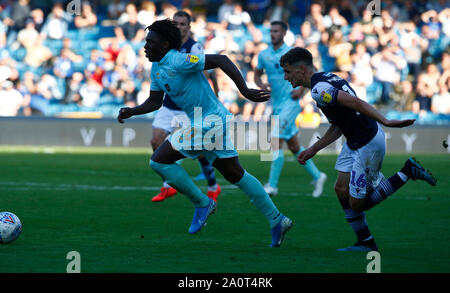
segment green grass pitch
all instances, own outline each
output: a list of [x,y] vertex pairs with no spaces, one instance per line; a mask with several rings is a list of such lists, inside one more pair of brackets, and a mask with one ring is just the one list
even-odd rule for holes
[[[150,151],[143,149],[0,147],[0,210],[14,212],[23,222],[23,232],[16,242],[0,246],[0,273],[65,273],[69,261],[66,257],[69,251],[79,251],[81,259],[81,272],[164,273],[364,273],[369,262],[365,253],[351,253],[337,252],[338,248],[353,244],[355,237],[345,218],[333,189],[336,173],[334,169],[336,155],[319,155],[314,158],[316,165],[329,175],[323,196],[315,199],[310,196],[313,187],[305,170],[291,158],[287,158],[279,184],[280,194],[272,199],[281,211],[293,220],[294,226],[281,248],[270,248],[270,229],[265,219],[241,191],[225,181],[221,175],[216,173],[223,190],[218,200],[218,211],[209,218],[207,226],[196,235],[189,235],[187,231],[193,215],[193,206],[184,195],[177,195],[160,203],[152,203],[150,198],[158,192],[162,180],[148,166]],[[380,249],[382,273],[450,272],[450,182],[447,178],[450,159],[448,155],[415,155],[438,179],[437,187],[432,187],[423,182],[408,182],[401,190],[367,213],[367,221]],[[260,162],[258,153],[240,153],[241,165],[265,184],[270,166],[270,162]],[[398,170],[409,155],[387,155],[382,169],[386,178]],[[186,159],[182,164],[193,177],[200,169],[197,162]],[[198,182],[202,189],[206,191],[206,182]]]

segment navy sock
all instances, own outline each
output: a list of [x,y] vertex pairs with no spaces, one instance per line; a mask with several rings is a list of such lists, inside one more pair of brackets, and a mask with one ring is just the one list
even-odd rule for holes
[[363,242],[372,241],[373,237],[371,234],[367,224],[364,212],[356,212],[350,207],[349,198],[339,199],[341,205],[345,213],[346,219],[351,227],[355,233],[359,242]]
[[200,162],[200,163],[203,173],[205,176],[207,180],[208,184],[208,186],[215,186],[216,184],[216,180],[214,168],[206,158],[202,157],[197,160]]
[[370,192],[366,198],[366,206],[365,211],[373,207],[381,202],[391,195],[406,183],[397,173],[396,174],[386,180],[386,179],[381,180],[380,184],[371,192]]

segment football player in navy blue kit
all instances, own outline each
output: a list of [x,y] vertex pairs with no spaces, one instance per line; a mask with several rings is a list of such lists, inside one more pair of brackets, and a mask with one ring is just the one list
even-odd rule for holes
[[335,167],[339,173],[335,185],[335,191],[345,213],[346,219],[356,234],[358,240],[354,245],[338,250],[343,251],[377,251],[378,247],[368,228],[364,212],[370,209],[391,195],[410,179],[417,180],[424,180],[432,186],[436,186],[436,179],[413,158],[408,159],[401,170],[386,180],[381,172],[382,163],[385,155],[386,144],[384,132],[381,126],[402,128],[412,125],[415,119],[399,120],[389,120],[369,104],[358,98],[348,82],[334,74],[327,72],[315,72],[312,55],[307,49],[297,47],[292,49],[282,56],[280,61],[285,73],[284,78],[290,82],[294,88],[300,86],[311,89],[312,97],[327,118],[331,125],[324,135],[313,145],[299,154],[297,158],[300,163],[304,164],[321,150],[335,141],[343,135],[347,140],[338,156]]

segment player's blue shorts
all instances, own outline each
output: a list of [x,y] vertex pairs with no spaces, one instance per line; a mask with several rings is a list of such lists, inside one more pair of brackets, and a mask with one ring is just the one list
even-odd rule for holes
[[301,111],[301,108],[297,101],[297,103],[291,103],[286,106],[279,108],[274,108],[272,115],[272,118],[274,118],[272,125],[272,131],[271,136],[282,139],[288,141],[298,133],[298,129],[295,123],[296,119],[298,115]]
[[201,154],[212,164],[216,158],[222,159],[234,157],[238,156],[238,154],[231,139],[229,128],[224,126],[228,124],[217,123],[212,127],[190,127],[178,129],[168,139],[174,149],[176,150],[186,157],[193,159],[197,159]]

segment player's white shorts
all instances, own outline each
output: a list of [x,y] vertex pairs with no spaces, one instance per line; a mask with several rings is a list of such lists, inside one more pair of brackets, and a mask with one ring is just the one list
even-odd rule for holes
[[166,107],[162,106],[155,115],[152,126],[154,128],[158,128],[162,129],[168,133],[172,133],[177,128],[185,126],[186,123],[190,123],[189,118],[185,112],[181,110],[173,110]]
[[379,183],[384,177],[380,170],[381,170],[386,148],[385,135],[382,127],[378,124],[378,131],[374,138],[366,145],[356,150],[351,150],[346,143],[344,145],[337,159],[335,167],[340,172],[350,173],[350,178],[349,191],[351,196],[358,199],[365,198],[367,192],[378,186]]

